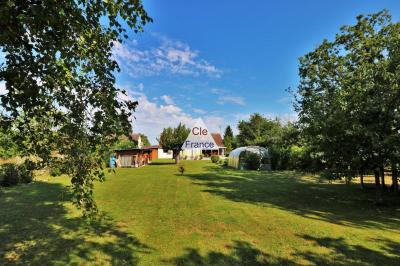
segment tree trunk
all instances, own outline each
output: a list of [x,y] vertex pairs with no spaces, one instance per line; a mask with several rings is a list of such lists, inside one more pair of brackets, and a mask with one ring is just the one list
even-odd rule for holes
[[362,170],[360,174],[360,179],[362,190],[365,190],[364,181],[364,175]]
[[376,195],[376,199],[375,203],[378,205],[382,203],[383,202],[382,197],[382,188],[380,182],[380,174],[378,169],[375,169],[374,172],[375,177]]
[[174,150],[173,152],[174,154],[175,164],[179,164],[180,158],[179,154],[180,156],[180,150]]
[[382,165],[380,168],[381,181],[382,189],[383,191],[387,191],[387,188],[385,184],[385,175],[384,168]]
[[396,165],[397,164],[392,164],[392,181],[393,191],[395,194],[399,194],[398,181],[398,171]]

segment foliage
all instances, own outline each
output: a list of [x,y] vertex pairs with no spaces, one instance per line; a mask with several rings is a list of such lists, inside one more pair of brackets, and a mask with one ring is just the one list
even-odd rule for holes
[[3,164],[0,169],[0,177],[1,185],[4,186],[12,186],[16,185],[20,183],[30,183],[33,179],[33,174],[26,164],[16,165],[18,164],[6,163],[8,164]]
[[230,126],[228,125],[225,130],[223,138],[223,141],[226,148],[226,150],[228,153],[234,149],[235,148],[234,137],[233,132]]
[[164,150],[172,150],[173,152],[173,157],[177,165],[179,162],[179,154],[181,150],[181,148],[184,142],[188,136],[190,131],[191,130],[181,123],[175,128],[169,127],[168,128],[164,128],[158,140],[159,144],[161,145]]
[[271,120],[258,114],[253,114],[248,121],[239,121],[239,133],[238,138],[240,146],[255,145],[262,146],[268,148],[270,156],[270,158],[264,158],[270,163],[273,170],[299,169],[304,170],[321,170],[319,169],[314,169],[317,164],[318,166],[318,158],[312,157],[312,151],[300,137],[300,130],[296,125],[290,122],[286,123],[283,123],[277,119]]
[[59,158],[53,158],[50,163],[49,166],[49,174],[54,177],[57,176],[59,176],[63,174],[68,174],[68,172],[65,165],[63,165],[63,160]]
[[144,146],[151,146],[151,145],[150,141],[149,141],[147,136],[143,134],[140,134],[143,145]]
[[115,144],[114,149],[117,150],[122,150],[129,149],[138,148],[138,146],[136,142],[129,139],[124,139],[126,140],[120,140]]
[[274,140],[274,134],[270,134],[275,131],[280,124],[278,120],[272,120],[268,119],[261,115],[257,113],[251,115],[249,121],[239,121],[238,125],[239,133],[237,137],[238,146],[261,146],[266,147],[272,144]]
[[96,206],[93,200],[93,181],[98,180],[103,181],[102,160],[104,154],[120,134],[127,134],[131,128],[130,118],[138,103],[128,98],[125,91],[116,87],[114,73],[119,70],[118,64],[112,57],[112,49],[115,43],[127,38],[126,26],[136,32],[142,31],[145,24],[152,21],[140,1],[99,1],[95,0],[81,1],[15,1],[1,1],[0,8],[0,47],[5,56],[5,62],[0,65],[0,80],[5,81],[7,93],[1,96],[1,104],[5,111],[0,120],[1,124],[16,130],[14,139],[18,146],[22,156],[34,155],[38,159],[36,167],[42,167],[48,164],[54,152],[61,155],[69,170],[72,186],[72,199],[76,206],[83,209],[85,215],[96,211]]
[[218,163],[220,159],[220,157],[216,155],[212,155],[211,157],[211,161],[214,163]]
[[5,159],[13,157],[17,155],[18,153],[18,148],[16,144],[13,139],[13,131],[11,130],[7,130],[1,127],[0,128],[0,158]]
[[259,154],[247,151],[243,153],[243,159],[241,159],[245,162],[246,168],[246,169],[253,170],[257,170],[260,168],[261,162],[261,157]]
[[304,139],[315,155],[319,156],[325,167],[339,175],[343,175],[350,178],[359,172],[371,171],[375,173],[376,179],[377,202],[381,196],[379,192],[385,189],[383,169],[389,165],[392,169],[397,169],[400,161],[400,110],[400,77],[399,73],[400,51],[400,22],[392,23],[391,18],[386,10],[378,13],[365,16],[361,15],[357,17],[357,24],[349,26],[343,26],[333,41],[324,40],[320,46],[300,59],[300,82],[296,107],[299,112],[299,121]]

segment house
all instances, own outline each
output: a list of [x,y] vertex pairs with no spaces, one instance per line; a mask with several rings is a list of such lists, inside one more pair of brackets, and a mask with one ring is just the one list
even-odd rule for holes
[[133,133],[130,135],[130,139],[136,142],[138,146],[138,148],[142,148],[143,144],[141,136],[141,134],[137,133]]
[[151,149],[152,151],[152,158],[155,159],[171,159],[173,158],[173,154],[172,150],[165,151],[160,145],[154,145],[150,146],[146,146],[142,148],[145,149]]
[[114,150],[115,155],[116,159],[116,167],[140,167],[148,164],[152,161],[151,160],[155,159],[151,149],[136,148],[133,148],[129,149],[120,149]]
[[210,157],[213,155],[222,156],[220,157],[225,157],[226,153],[226,148],[223,142],[223,139],[220,133],[211,133],[211,135],[213,139],[217,146],[218,147],[216,147],[212,149],[189,149],[181,151],[181,157],[185,158],[194,159],[201,157]]

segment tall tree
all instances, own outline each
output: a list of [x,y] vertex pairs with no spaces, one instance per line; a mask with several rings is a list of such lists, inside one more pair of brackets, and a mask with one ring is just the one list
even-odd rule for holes
[[365,16],[358,16],[356,25],[349,26],[343,26],[334,41],[325,40],[316,50],[306,55],[300,59],[300,74],[301,80],[298,90],[297,109],[299,113],[299,121],[305,137],[310,145],[322,156],[328,167],[335,170],[337,175],[352,176],[357,172],[373,171],[376,179],[377,202],[381,201],[382,185],[385,167],[391,162],[393,168],[397,167],[399,160],[398,154],[399,146],[399,122],[400,88],[398,67],[399,61],[399,23],[392,23],[391,18],[386,10],[378,13]]
[[143,145],[144,146],[151,146],[151,144],[147,136],[143,134],[140,134]]
[[230,126],[228,125],[225,130],[223,140],[225,146],[227,150],[227,152],[230,152],[234,147],[234,137],[233,132]]
[[172,150],[173,152],[173,157],[177,165],[179,162],[179,155],[183,144],[187,138],[191,130],[181,123],[175,128],[169,127],[168,128],[164,128],[158,140],[163,149],[168,150]]
[[94,180],[104,180],[104,174],[102,170],[102,156],[121,133],[128,134],[131,127],[129,119],[136,106],[137,102],[119,96],[127,92],[116,87],[114,73],[119,70],[118,64],[112,57],[112,49],[115,42],[121,42],[128,37],[127,30],[124,25],[136,32],[142,31],[145,24],[152,21],[146,12],[140,0],[131,1],[127,0],[112,1],[86,0],[71,1],[67,0],[32,0],[22,1],[9,0],[0,2],[0,47],[5,56],[5,62],[0,65],[0,81],[5,81],[7,93],[1,96],[2,106],[5,110],[1,118],[1,123],[16,130],[16,141],[22,151],[22,155],[34,155],[37,159],[36,166],[41,167],[49,163],[55,151],[60,154],[71,178],[73,202],[87,214],[97,210],[92,197]]
[[271,120],[257,113],[251,115],[249,121],[244,121],[246,120],[239,121],[238,125],[239,133],[237,136],[238,145],[241,146],[257,145],[260,146],[268,146],[273,141],[272,136],[268,133],[270,132],[279,125],[279,121],[275,120]]

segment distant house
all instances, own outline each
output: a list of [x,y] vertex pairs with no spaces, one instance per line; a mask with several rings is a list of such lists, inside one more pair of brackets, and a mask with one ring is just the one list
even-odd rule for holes
[[186,157],[190,159],[195,159],[201,156],[205,157],[209,157],[213,155],[216,155],[224,157],[226,154],[226,148],[223,142],[223,139],[220,133],[211,133],[211,135],[213,139],[217,146],[213,149],[197,149],[185,150],[181,151],[181,155],[182,157]]
[[141,134],[137,133],[131,133],[130,138],[137,143],[138,147],[138,148],[142,148],[143,144],[141,136]]
[[[141,148],[119,149],[114,150],[115,155],[116,159],[116,167],[140,167],[148,164],[152,161],[156,159],[172,159],[173,157],[172,151],[165,152],[160,145],[144,146],[143,147],[141,143]],[[140,135],[139,140],[140,142]]]
[[148,164],[152,161],[151,160],[155,159],[151,149],[133,148],[129,149],[120,149],[114,150],[114,151],[116,158],[116,167],[140,167]]
[[172,150],[166,151],[159,145],[153,145],[151,146],[144,146],[143,149],[151,149],[152,151],[152,158],[155,159],[171,159],[173,158],[173,154]]

